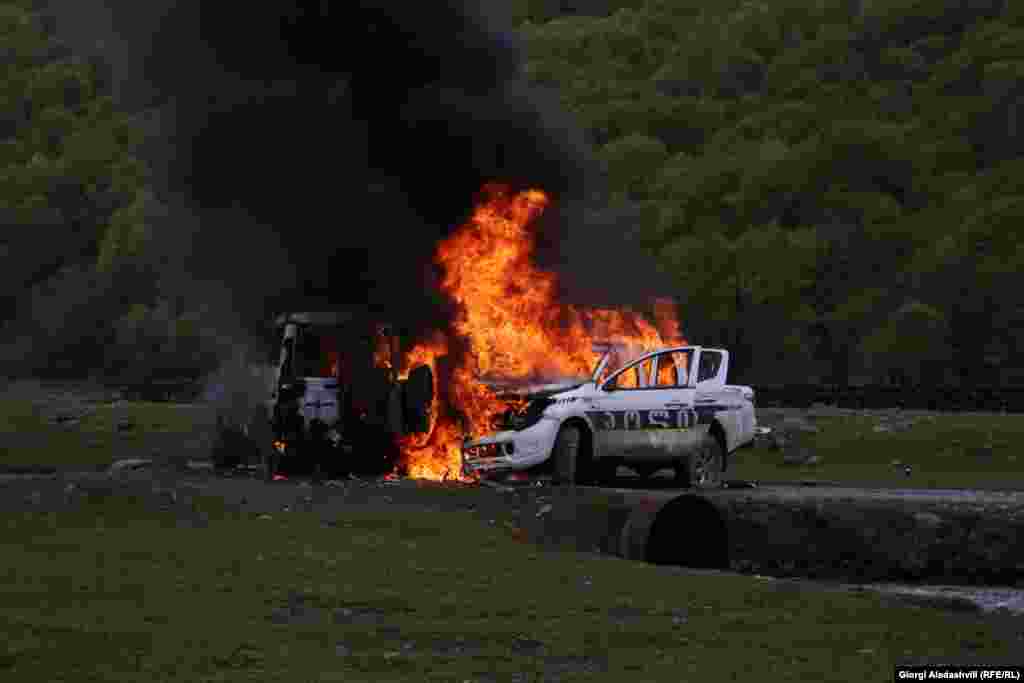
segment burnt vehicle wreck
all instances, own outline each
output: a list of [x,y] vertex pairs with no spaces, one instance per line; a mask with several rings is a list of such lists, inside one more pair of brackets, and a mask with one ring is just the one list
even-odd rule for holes
[[261,406],[243,419],[218,413],[214,465],[224,469],[255,460],[264,465],[268,479],[277,474],[313,474],[317,476],[336,476],[354,472],[385,472],[394,470],[399,458],[398,439],[407,434],[427,432],[434,391],[432,370],[424,364],[410,369],[406,378],[399,378],[402,339],[391,326],[367,311],[289,313],[278,316],[273,325],[272,362],[253,372],[263,376],[266,390]]

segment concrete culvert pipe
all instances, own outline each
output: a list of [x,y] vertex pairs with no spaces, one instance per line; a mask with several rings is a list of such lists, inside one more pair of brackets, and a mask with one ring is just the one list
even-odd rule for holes
[[598,550],[631,560],[704,569],[721,569],[775,576],[792,576],[862,582],[879,581],[914,581],[1006,585],[1024,582],[1024,493],[1015,491],[861,489],[780,485],[755,488],[684,492],[573,487],[553,498],[548,510],[529,515],[530,536],[546,543],[573,543],[581,550]]
[[694,495],[683,495],[667,500],[646,500],[635,508],[622,528],[618,554],[628,559],[641,560],[656,564],[673,565],[694,568],[728,569],[729,561],[727,526],[720,510],[704,498]]

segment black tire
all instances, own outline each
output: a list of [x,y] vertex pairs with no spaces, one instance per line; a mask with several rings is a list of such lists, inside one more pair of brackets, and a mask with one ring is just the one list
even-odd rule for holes
[[211,459],[215,469],[219,471],[231,470],[242,464],[250,457],[255,446],[241,429],[232,425],[219,424],[212,449]]
[[553,450],[553,483],[558,484],[571,485],[579,483],[579,447],[581,439],[580,429],[573,425],[567,425],[562,427],[557,436]]
[[211,452],[211,459],[216,470],[233,469],[239,465],[261,463],[266,449],[271,448],[272,438],[271,427],[262,409],[254,407],[244,425],[233,421],[230,416],[218,415],[216,433]]
[[384,428],[373,425],[359,424],[352,430],[353,448],[352,456],[345,456],[338,471],[353,471],[359,474],[377,476],[391,472],[399,462],[401,453],[396,441],[390,433]]
[[719,440],[709,435],[695,452],[675,467],[676,482],[679,486],[707,490],[721,487],[724,469],[725,453]]

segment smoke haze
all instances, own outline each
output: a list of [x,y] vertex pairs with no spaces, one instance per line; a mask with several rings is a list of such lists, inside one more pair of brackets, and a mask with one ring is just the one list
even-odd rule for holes
[[[436,287],[431,261],[436,243],[467,216],[474,194],[489,180],[543,188],[561,208],[545,220],[539,259],[563,274],[567,298],[610,303],[608,293],[633,296],[641,277],[621,277],[629,264],[621,255],[631,250],[626,220],[597,220],[574,208],[599,190],[589,149],[581,132],[551,98],[545,99],[522,80],[523,47],[498,3],[349,1],[226,3],[192,0],[53,0],[59,31],[82,50],[102,52],[113,64],[117,98],[124,106],[153,113],[145,152],[166,194],[175,197],[181,227],[163,234],[164,249],[181,263],[180,283],[216,283],[233,293],[239,314],[253,322],[274,310],[313,298],[328,305],[362,303],[415,316],[406,323],[422,330],[449,315]],[[618,276],[602,258],[617,253]]]

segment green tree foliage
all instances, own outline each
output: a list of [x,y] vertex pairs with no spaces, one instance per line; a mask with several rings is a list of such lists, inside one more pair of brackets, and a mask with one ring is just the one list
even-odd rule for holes
[[2,248],[6,257],[1,289],[6,297],[0,320],[14,314],[14,303],[22,292],[53,277],[64,268],[95,264],[113,214],[135,202],[145,177],[145,169],[129,152],[137,135],[127,116],[115,109],[109,93],[109,79],[101,62],[76,56],[52,35],[52,27],[21,3],[8,2],[0,5],[0,43],[4,44],[5,58],[0,66],[0,215],[3,219]]
[[1017,3],[901,0],[742,1],[648,0],[598,17],[554,15],[522,25],[529,47],[528,78],[559,87],[563,100],[599,144],[614,195],[645,201],[652,209],[638,233],[678,278],[689,328],[696,338],[743,345],[751,368],[761,365],[753,359],[792,358],[801,372],[843,382],[866,374],[886,379],[894,366],[941,362],[965,381],[988,381],[1024,365],[1019,299],[1021,263],[1018,237],[1024,136],[1024,15]]
[[0,338],[0,369],[9,374],[84,375],[98,370],[121,376],[143,377],[162,372],[187,372],[210,367],[212,344],[202,336],[211,325],[198,325],[183,306],[173,310],[162,299],[152,238],[155,229],[169,229],[165,209],[149,187],[148,169],[133,153],[143,131],[133,117],[114,106],[108,67],[99,59],[75,54],[55,36],[53,21],[35,9],[40,2],[0,2],[0,152]]
[[861,343],[862,349],[870,358],[875,370],[886,372],[897,382],[917,384],[937,378],[944,378],[950,373],[952,356],[948,324],[945,316],[938,308],[910,300],[893,312],[883,324],[875,328]]
[[617,139],[605,146],[601,151],[601,158],[606,167],[610,182],[615,192],[633,196],[644,195],[647,184],[649,169],[663,164],[668,154],[666,145],[656,138],[639,134],[632,134]]
[[227,357],[229,350],[223,340],[213,337],[215,327],[205,324],[205,310],[194,302],[194,310],[179,312],[165,299],[149,306],[137,304],[115,322],[113,332],[103,352],[104,374],[108,377],[131,383],[153,378],[178,379],[193,376],[199,371],[208,372],[214,369],[220,359]]

